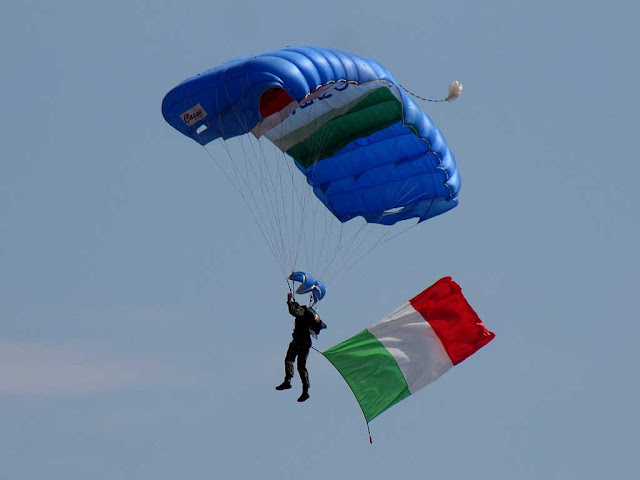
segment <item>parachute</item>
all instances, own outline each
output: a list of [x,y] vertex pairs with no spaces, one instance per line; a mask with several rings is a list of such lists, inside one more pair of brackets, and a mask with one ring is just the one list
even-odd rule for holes
[[411,219],[409,227],[448,211],[457,206],[460,181],[454,157],[440,132],[385,68],[376,61],[333,49],[301,46],[239,58],[187,79],[167,93],[162,103],[162,113],[166,121],[181,133],[207,148],[213,145],[217,151],[209,153],[244,199],[268,246],[284,273],[295,271],[298,264],[326,279],[332,279],[377,246],[398,234],[396,227]]
[[299,272],[294,272],[287,278],[293,282],[300,282],[300,286],[296,289],[296,293],[301,294],[305,294],[310,293],[313,303],[318,303],[326,295],[326,287],[324,283],[318,280],[316,280],[310,275],[304,272],[298,271]]

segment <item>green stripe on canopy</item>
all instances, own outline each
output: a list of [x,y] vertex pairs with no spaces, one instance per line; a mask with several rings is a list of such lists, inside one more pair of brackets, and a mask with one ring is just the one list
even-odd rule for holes
[[324,356],[334,365],[348,383],[360,405],[367,422],[369,422],[381,413],[410,395],[407,383],[395,360],[385,347],[366,329],[358,334],[323,352]]
[[[311,135],[291,148],[286,152],[306,168],[320,160],[330,157],[354,140],[368,136],[397,122],[402,119],[402,106],[400,102],[388,88],[380,88],[368,94],[345,114],[331,120],[321,126]],[[314,125],[313,121],[308,125]]]

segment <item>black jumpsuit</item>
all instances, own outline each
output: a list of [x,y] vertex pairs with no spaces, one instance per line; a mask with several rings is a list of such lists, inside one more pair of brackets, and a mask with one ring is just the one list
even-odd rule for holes
[[292,299],[287,302],[290,314],[295,317],[294,329],[292,333],[292,339],[287,350],[285,358],[285,379],[289,382],[294,375],[294,362],[297,356],[297,367],[304,390],[308,390],[310,384],[306,367],[306,363],[311,345],[311,331],[317,335],[326,326],[320,319],[316,320],[316,314],[314,310],[306,306],[302,306]]

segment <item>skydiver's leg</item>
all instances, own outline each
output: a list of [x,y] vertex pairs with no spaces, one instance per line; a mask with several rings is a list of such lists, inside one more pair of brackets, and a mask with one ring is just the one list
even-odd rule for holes
[[291,380],[294,375],[294,362],[296,358],[297,352],[297,347],[294,340],[289,345],[286,353],[284,362],[285,366],[285,376],[284,380],[282,384],[276,387],[276,390],[283,390],[291,388]]
[[289,345],[285,357],[285,377],[289,382],[294,376],[294,363],[298,354],[298,348],[296,342],[292,341]]
[[299,402],[303,402],[309,398],[308,392],[310,385],[308,373],[306,366],[306,362],[309,354],[310,346],[302,346],[298,351],[297,366],[300,376],[302,384],[303,390],[301,395],[298,399]]
[[308,389],[310,385],[309,380],[308,372],[306,366],[307,359],[309,354],[309,347],[303,347],[298,350],[297,354],[297,368],[300,375],[301,380],[303,389]]

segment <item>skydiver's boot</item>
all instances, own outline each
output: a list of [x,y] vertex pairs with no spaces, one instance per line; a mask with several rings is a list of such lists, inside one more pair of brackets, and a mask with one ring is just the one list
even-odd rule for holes
[[308,388],[307,386],[303,386],[303,390],[301,395],[300,396],[297,400],[299,402],[303,402],[309,399]]
[[280,391],[288,389],[292,388],[291,387],[290,379],[286,378],[285,378],[282,384],[279,385],[274,388],[279,391]]

